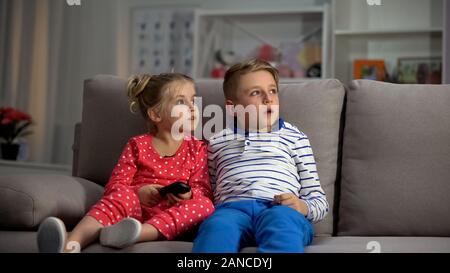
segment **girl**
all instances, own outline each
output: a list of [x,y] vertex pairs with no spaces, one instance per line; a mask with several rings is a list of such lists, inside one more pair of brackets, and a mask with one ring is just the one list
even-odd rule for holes
[[[151,127],[149,133],[133,137],[127,143],[119,159],[105,188],[104,196],[87,214],[79,223],[71,233],[67,233],[63,221],[54,217],[50,217],[43,221],[38,230],[38,245],[40,252],[74,252],[73,248],[80,250],[99,238],[101,245],[118,248],[124,248],[138,242],[173,239],[201,222],[214,211],[207,165],[207,144],[190,136],[190,132],[194,130],[198,121],[198,111],[194,104],[195,89],[192,78],[176,73],[156,75],[144,75],[131,78],[128,85],[128,96],[131,102],[131,111],[137,107]],[[159,193],[158,189],[177,181],[183,181],[192,187],[190,192],[176,196],[170,193],[162,197]]]

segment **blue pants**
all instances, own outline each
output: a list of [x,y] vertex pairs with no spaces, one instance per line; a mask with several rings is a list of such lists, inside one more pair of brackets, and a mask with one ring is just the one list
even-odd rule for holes
[[229,202],[217,206],[215,212],[201,224],[197,237],[194,241],[193,253],[234,253],[239,252],[241,248],[248,246],[255,242],[258,246],[258,252],[265,252],[274,253],[278,252],[289,253],[300,253],[304,252],[304,247],[310,244],[314,235],[313,225],[301,214],[295,210],[286,206],[274,205],[270,202],[255,200],[245,201]]

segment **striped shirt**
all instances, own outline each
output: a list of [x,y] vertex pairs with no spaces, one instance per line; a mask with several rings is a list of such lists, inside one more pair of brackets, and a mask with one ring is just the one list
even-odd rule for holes
[[292,193],[304,201],[308,208],[307,219],[313,222],[317,222],[323,219],[328,212],[329,206],[324,192],[321,186],[313,153],[308,137],[294,126],[280,119],[275,129],[268,133],[245,132],[237,128],[227,128],[210,138],[208,152],[208,161],[211,184],[214,191],[214,198],[217,205],[227,202],[258,199],[272,202],[276,194]]

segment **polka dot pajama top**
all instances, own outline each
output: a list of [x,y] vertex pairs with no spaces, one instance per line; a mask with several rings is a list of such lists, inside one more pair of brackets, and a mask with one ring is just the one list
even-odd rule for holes
[[[214,207],[211,201],[212,195],[207,166],[207,144],[193,137],[185,138],[175,155],[170,157],[162,157],[152,146],[152,135],[146,134],[131,138],[126,145],[119,159],[105,188],[104,195],[100,201],[92,207],[88,214],[105,226],[112,225],[127,217],[132,217],[144,223],[150,224],[157,228],[169,241],[200,223],[214,211]],[[182,201],[170,207],[164,198],[160,203],[152,207],[147,206],[140,203],[137,193],[142,186],[153,184],[165,186],[176,181],[188,182],[192,189],[192,199]]]

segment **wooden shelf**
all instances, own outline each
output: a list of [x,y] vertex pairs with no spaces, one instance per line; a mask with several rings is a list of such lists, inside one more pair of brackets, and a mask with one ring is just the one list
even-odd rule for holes
[[369,35],[400,35],[405,34],[403,35],[414,34],[429,34],[431,33],[442,34],[443,29],[441,28],[430,28],[428,29],[383,29],[361,30],[336,30],[335,29],[334,34],[340,36],[346,36]]
[[296,9],[270,9],[272,10],[263,9],[241,10],[243,9],[235,10],[212,10],[202,9],[196,10],[196,14],[200,16],[229,16],[252,15],[259,15],[270,14],[274,15],[281,14],[286,14],[319,13],[324,13],[324,8],[320,6],[314,6],[312,7],[304,7]]

